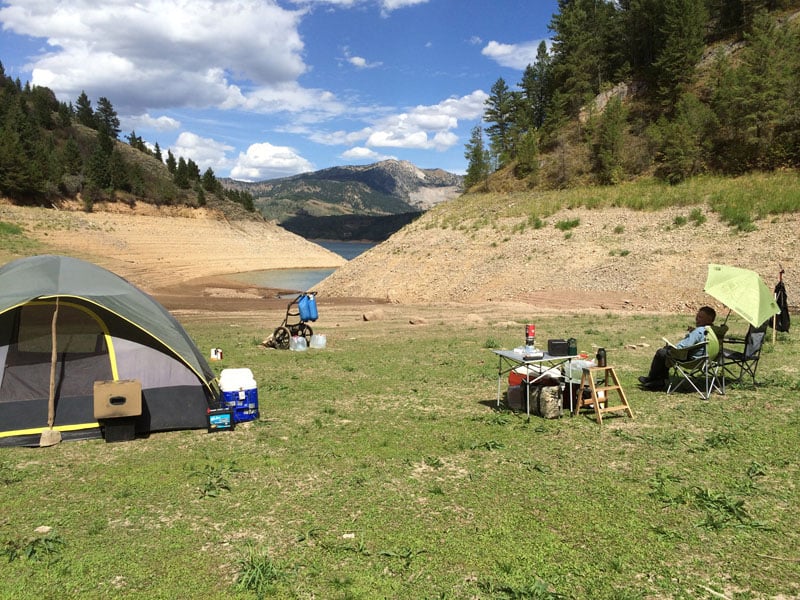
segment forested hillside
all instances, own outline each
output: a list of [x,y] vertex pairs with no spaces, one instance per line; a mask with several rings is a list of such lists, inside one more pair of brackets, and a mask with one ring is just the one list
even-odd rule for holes
[[[507,192],[527,188],[561,188],[592,184],[613,184],[650,175],[674,183],[705,173],[726,175],[800,167],[800,0],[559,0],[557,13],[551,18],[552,48],[542,43],[536,60],[524,72],[519,83],[496,79],[488,97],[482,126],[475,126],[465,148],[467,189]],[[110,99],[101,96],[94,107],[84,92],[72,103],[59,102],[51,90],[10,79],[0,63],[0,193],[19,203],[50,204],[62,198],[80,198],[88,211],[96,201],[113,200],[197,206],[230,199],[252,212],[255,208],[252,195],[243,190],[224,189],[210,168],[202,173],[194,161],[175,156],[142,139],[133,130],[120,142],[119,120]]]
[[702,173],[739,174],[749,171],[800,167],[800,1],[790,0],[559,0],[559,11],[551,18],[552,49],[541,43],[535,63],[528,66],[515,88],[502,78],[496,79],[486,104],[483,127],[475,127],[464,151],[468,164],[465,186],[498,191],[537,187],[558,188],[589,184],[612,184],[650,174],[674,183]]
[[0,196],[6,196],[20,204],[51,204],[62,198],[80,197],[86,210],[91,210],[94,203],[100,201],[142,201],[159,205],[176,205],[203,206],[210,202],[218,202],[222,207],[233,202],[251,212],[254,208],[252,196],[246,192],[224,189],[209,167],[203,174],[192,159],[177,158],[168,150],[164,157],[158,144],[150,146],[132,130],[126,137],[126,143],[119,141],[120,121],[109,98],[100,97],[95,108],[84,92],[77,98],[75,104],[59,102],[51,90],[45,87],[33,87],[7,77],[0,62]]

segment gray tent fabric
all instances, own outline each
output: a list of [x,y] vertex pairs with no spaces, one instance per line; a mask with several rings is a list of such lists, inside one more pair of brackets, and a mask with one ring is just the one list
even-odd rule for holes
[[[59,298],[58,345],[58,382],[56,404],[56,428],[73,432],[72,437],[86,437],[85,429],[99,430],[93,415],[93,382],[117,379],[138,379],[142,384],[143,412],[136,425],[137,433],[174,429],[205,427],[207,409],[217,404],[219,393],[216,378],[202,354],[177,320],[153,298],[114,273],[85,261],[65,256],[44,255],[19,259],[0,268],[0,445],[19,444],[38,436],[35,432],[46,425],[46,388],[42,388],[45,358],[49,377],[51,336],[44,326],[52,316],[55,300]],[[44,420],[41,413],[43,397],[45,401]]]

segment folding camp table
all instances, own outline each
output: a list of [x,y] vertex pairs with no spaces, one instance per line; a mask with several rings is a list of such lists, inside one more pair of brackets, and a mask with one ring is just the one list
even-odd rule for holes
[[[530,385],[546,377],[550,377],[548,370],[557,367],[561,372],[564,365],[569,379],[567,383],[571,384],[571,366],[573,360],[578,359],[580,355],[554,356],[542,351],[542,355],[528,356],[522,353],[510,350],[492,350],[499,357],[498,368],[497,403],[499,408],[503,376],[521,366],[529,367],[535,365],[549,367],[540,372],[538,376],[532,379],[528,378],[526,387],[526,413],[530,417]],[[569,386],[570,412],[573,413],[573,394],[572,385]],[[568,379],[562,371],[559,378]],[[530,369],[526,369],[529,377],[530,377]]]

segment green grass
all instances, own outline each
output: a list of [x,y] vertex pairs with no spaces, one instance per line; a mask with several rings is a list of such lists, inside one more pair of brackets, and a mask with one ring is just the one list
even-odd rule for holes
[[[756,598],[799,596],[797,532],[800,528],[797,437],[800,346],[784,333],[764,347],[757,388],[742,386],[704,402],[695,394],[646,393],[637,389],[636,377],[645,372],[661,336],[674,337],[684,330],[690,316],[597,315],[494,315],[481,323],[466,322],[429,306],[425,325],[410,325],[406,316],[371,322],[345,317],[326,321],[324,304],[316,330],[327,335],[327,348],[299,353],[258,348],[267,317],[254,321],[232,314],[213,321],[183,321],[201,349],[223,347],[226,359],[212,368],[250,367],[258,381],[261,418],[229,432],[180,431],[110,445],[100,440],[66,443],[47,449],[0,448],[0,546],[3,550],[0,598],[458,598]],[[524,322],[536,322],[538,339],[577,337],[579,351],[606,347],[636,417],[607,416],[599,427],[590,413],[549,421],[497,408],[497,363],[490,349],[520,345]],[[731,332],[744,333],[745,325],[731,317]]]
[[[456,227],[468,222],[481,223],[488,218],[524,218],[530,222],[536,219],[544,219],[565,207],[599,209],[611,207],[621,207],[633,210],[652,211],[673,207],[691,208],[688,218],[696,227],[707,219],[699,207],[705,207],[714,212],[735,231],[746,232],[757,228],[759,220],[800,211],[800,177],[795,170],[772,173],[753,173],[734,178],[728,177],[702,176],[693,178],[677,185],[671,185],[652,178],[613,186],[587,186],[573,189],[555,190],[535,190],[527,192],[466,194],[454,202],[444,203],[431,210],[441,227]],[[678,226],[687,223],[687,216],[680,216]]]
[[36,253],[42,246],[27,236],[22,228],[16,224],[0,221],[0,260],[4,257],[17,257]]

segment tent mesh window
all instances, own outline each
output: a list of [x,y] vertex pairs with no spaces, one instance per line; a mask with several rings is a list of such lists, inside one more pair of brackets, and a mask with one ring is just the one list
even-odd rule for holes
[[[103,329],[94,316],[83,308],[60,303],[58,310],[56,344],[57,353],[56,376],[55,382],[57,397],[66,397],[84,394],[100,374],[104,378],[111,378],[112,372]],[[37,303],[24,306],[18,315],[13,343],[9,344],[5,370],[0,387],[0,397],[14,396],[17,400],[47,398],[49,394],[52,346],[51,328],[55,303]]]

